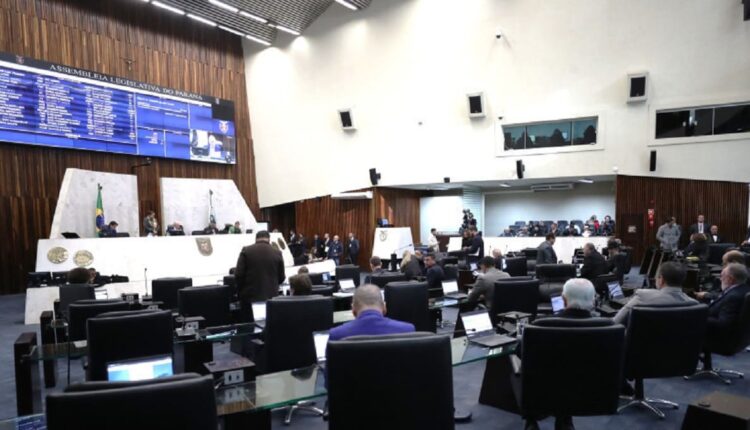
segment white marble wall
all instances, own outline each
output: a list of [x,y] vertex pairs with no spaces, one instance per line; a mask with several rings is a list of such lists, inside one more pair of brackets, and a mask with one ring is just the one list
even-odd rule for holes
[[209,190],[213,191],[213,204],[216,217],[217,225],[221,230],[225,224],[239,221],[243,230],[256,229],[256,220],[233,180],[188,179],[178,178],[161,178],[161,198],[162,208],[159,217],[162,222],[161,228],[164,232],[167,226],[175,221],[179,221],[183,226],[186,234],[203,229],[208,225],[209,203]]
[[137,178],[133,175],[117,174],[69,168],[65,173],[61,187],[50,233],[50,239],[60,238],[63,232],[76,232],[82,237],[96,237],[96,218],[97,184],[101,184],[104,213],[106,222],[117,221],[119,225],[118,232],[128,232],[131,236],[138,236],[139,228]]

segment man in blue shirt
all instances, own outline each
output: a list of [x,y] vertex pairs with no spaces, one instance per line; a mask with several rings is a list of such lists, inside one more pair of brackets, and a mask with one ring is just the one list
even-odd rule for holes
[[340,340],[351,336],[366,335],[381,335],[414,332],[415,328],[413,324],[394,320],[385,317],[386,309],[381,292],[380,288],[374,285],[369,284],[358,287],[355,291],[352,304],[352,311],[357,319],[330,330],[329,340]]
[[333,260],[336,265],[340,265],[340,259],[343,253],[343,246],[339,240],[339,236],[334,234],[333,241],[329,244],[327,258]]

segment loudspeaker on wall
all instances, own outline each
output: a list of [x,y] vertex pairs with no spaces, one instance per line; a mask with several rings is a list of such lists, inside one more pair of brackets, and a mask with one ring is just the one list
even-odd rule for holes
[[627,102],[632,103],[643,102],[647,100],[648,96],[648,87],[649,85],[648,72],[637,73],[629,74],[628,77],[629,92]]
[[369,170],[370,180],[372,185],[374,186],[378,185],[378,182],[381,176],[374,167]]
[[649,171],[652,172],[656,171],[657,153],[654,149],[650,153]]
[[341,125],[343,130],[355,130],[356,128],[353,122],[352,109],[342,109],[338,111],[338,112]]
[[485,116],[484,103],[484,98],[482,92],[467,94],[467,98],[470,118],[480,118]]
[[516,166],[517,178],[521,180],[524,176],[525,167],[522,161],[523,160],[517,160],[516,162]]

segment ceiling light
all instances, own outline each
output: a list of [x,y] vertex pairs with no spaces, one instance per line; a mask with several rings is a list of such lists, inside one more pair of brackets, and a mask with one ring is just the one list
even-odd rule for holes
[[595,182],[592,179],[588,178],[581,178],[583,179],[579,179],[578,182],[587,184],[591,184]]
[[245,37],[250,40],[254,41],[254,42],[262,44],[266,46],[270,46],[271,44],[271,43],[256,37],[250,35],[246,35]]
[[357,6],[356,6],[348,1],[346,0],[334,0],[338,3],[352,10],[358,10]]
[[182,10],[168,5],[155,0],[152,3],[153,5],[171,12],[180,15],[185,15],[185,12]]
[[500,183],[499,186],[503,188],[509,188],[512,186],[507,183]]
[[294,30],[279,24],[269,24],[269,25],[287,33],[291,34],[295,36],[299,36],[301,34],[300,33]]
[[199,16],[188,13],[187,16],[189,18],[202,23],[215,27],[217,26],[217,23],[201,17]]
[[219,25],[218,27],[223,30],[234,34],[240,36],[245,36],[245,34],[241,32],[228,27],[222,26],[224,25]]
[[258,16],[245,11],[240,10],[239,13],[240,15],[254,20],[263,23],[268,23],[268,20],[264,18]]
[[218,7],[224,9],[233,13],[235,13],[239,12],[239,8],[230,5],[222,2],[218,0],[208,0],[209,3]]

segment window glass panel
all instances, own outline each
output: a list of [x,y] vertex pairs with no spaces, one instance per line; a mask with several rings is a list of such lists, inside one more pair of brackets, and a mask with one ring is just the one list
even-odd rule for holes
[[525,149],[525,132],[526,126],[512,126],[510,127],[504,127],[503,131],[505,138],[505,150],[510,150]]
[[591,119],[588,119],[573,121],[573,145],[578,145],[595,144],[597,140],[597,121],[596,117]]
[[730,106],[718,108],[715,109],[715,113],[714,134],[723,134],[747,132],[750,131],[750,105],[740,105],[736,106]]
[[687,130],[690,113],[689,109],[684,111],[660,112],[657,113],[656,122],[656,139],[662,138],[683,137],[687,136]]
[[562,121],[548,123],[531,125],[527,126],[528,132],[528,136],[527,149],[536,148],[552,147],[570,145],[571,141],[571,121]]
[[692,129],[692,135],[697,136],[712,135],[713,131],[713,118],[714,108],[708,108],[704,109],[695,109],[694,121]]

